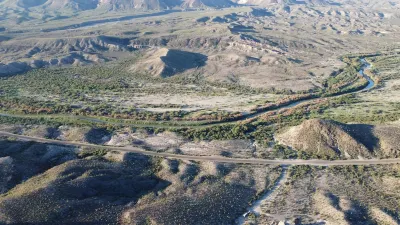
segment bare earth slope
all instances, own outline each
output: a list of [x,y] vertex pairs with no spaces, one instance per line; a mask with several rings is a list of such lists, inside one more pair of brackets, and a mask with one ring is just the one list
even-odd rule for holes
[[350,124],[343,124],[336,122],[317,119],[304,121],[301,125],[293,127],[281,134],[277,135],[277,140],[281,143],[293,147],[294,149],[303,151],[315,156],[333,158],[337,157],[346,158],[369,158],[374,156],[389,157],[396,157],[399,153],[399,149],[395,143],[400,137],[398,127],[390,126],[378,126]]
[[192,8],[215,7],[227,7],[235,4],[229,0],[215,0],[211,1],[189,0],[19,0],[15,1],[5,0],[3,3],[4,6],[20,8],[31,10],[37,10],[42,9],[51,10],[70,9],[76,11],[81,11],[97,9],[117,10],[126,9],[157,10],[175,8]]
[[337,123],[332,121],[327,121],[317,119],[313,120],[309,120],[304,122],[298,126],[290,128],[287,132],[281,134],[276,138],[282,143],[291,146],[295,149],[304,151],[311,154],[314,154],[321,157],[326,156],[332,158],[338,156],[348,158],[357,158],[358,156],[367,157],[371,155],[367,148],[360,143],[347,132],[344,127]]
[[154,49],[153,51],[147,52],[143,58],[132,66],[131,69],[132,72],[147,73],[154,76],[167,77],[180,73],[187,71],[185,70],[195,69],[204,65],[208,57],[198,53],[187,52],[183,51],[164,48],[159,49]]
[[[208,224],[212,221],[216,224],[231,224],[242,212],[253,197],[268,188],[279,175],[279,168],[272,166],[246,166],[208,162],[194,162],[147,157],[142,155],[112,151],[108,153],[88,148],[78,149],[75,153],[71,148],[0,139],[0,224],[77,224],[146,224],[149,219],[159,224]],[[26,157],[24,162],[20,157]]]

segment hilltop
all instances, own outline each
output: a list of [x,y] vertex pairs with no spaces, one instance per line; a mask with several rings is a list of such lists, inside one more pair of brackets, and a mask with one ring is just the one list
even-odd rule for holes
[[400,127],[382,125],[376,126],[360,124],[344,124],[329,120],[314,119],[308,120],[297,126],[290,128],[277,136],[277,140],[281,143],[289,146],[297,150],[303,151],[311,155],[324,158],[368,158],[380,156],[381,157],[397,157],[400,151],[399,147],[395,144],[400,137]]
[[158,49],[154,49],[146,54],[140,61],[134,64],[130,69],[134,72],[140,72],[150,74],[154,76],[167,77],[183,72],[187,70],[192,69],[203,66],[207,60],[207,56],[201,54],[171,49],[163,48]]

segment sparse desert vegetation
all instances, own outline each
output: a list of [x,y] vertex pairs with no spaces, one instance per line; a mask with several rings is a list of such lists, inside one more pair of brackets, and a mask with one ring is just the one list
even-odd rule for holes
[[[0,212],[1,222],[16,223],[34,222],[39,224],[61,220],[66,223],[85,223],[94,221],[98,224],[107,224],[119,221],[123,223],[144,223],[148,220],[159,222],[164,221],[171,223],[204,223],[213,219],[218,223],[230,224],[234,221],[252,200],[254,196],[270,186],[279,173],[279,168],[273,167],[254,167],[213,163],[198,163],[146,157],[138,155],[106,152],[93,149],[79,149],[50,145],[1,139],[1,147],[0,170],[6,179],[1,181]],[[188,212],[194,213],[199,210],[203,212],[194,217],[187,217]],[[148,207],[152,208],[152,213],[143,213],[149,211]]]
[[176,0],[172,1],[128,0],[0,0],[0,224],[249,224],[299,225],[318,224],[400,224],[400,172],[399,163],[400,107],[400,42],[400,0],[308,0],[304,1],[240,0]]
[[305,224],[311,223],[322,224],[399,224],[399,203],[398,195],[393,192],[387,192],[387,186],[396,185],[395,183],[389,184],[387,180],[393,181],[397,179],[398,167],[398,166],[345,167],[317,168],[301,166],[291,168],[290,175],[287,182],[280,190],[275,199],[262,206],[264,213],[257,220],[260,224],[270,221],[280,221],[285,220],[293,222],[297,220]]

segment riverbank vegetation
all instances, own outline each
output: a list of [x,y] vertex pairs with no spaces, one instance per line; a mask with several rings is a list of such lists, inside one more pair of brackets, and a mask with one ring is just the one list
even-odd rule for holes
[[[117,63],[115,62],[100,66],[91,66],[64,68],[36,69],[25,74],[0,79],[0,105],[3,112],[32,115],[47,115],[66,114],[80,116],[98,117],[144,121],[231,121],[243,119],[244,115],[237,111],[212,108],[191,112],[190,107],[199,107],[178,103],[168,103],[159,100],[157,104],[144,102],[142,96],[152,94],[163,94],[167,97],[176,94],[183,95],[195,93],[199,96],[204,96],[203,103],[208,98],[222,97],[231,98],[225,96],[231,96],[273,94],[277,96],[276,101],[268,101],[264,104],[253,105],[249,109],[251,114],[273,110],[300,101],[347,92],[355,91],[366,85],[366,80],[358,75],[357,70],[361,66],[358,58],[345,58],[341,59],[348,64],[348,66],[332,74],[325,83],[325,89],[295,92],[282,90],[275,90],[259,89],[236,84],[210,82],[205,80],[199,74],[190,76],[175,76],[167,79],[130,73],[126,70],[136,58]],[[138,103],[130,99],[139,99]]]

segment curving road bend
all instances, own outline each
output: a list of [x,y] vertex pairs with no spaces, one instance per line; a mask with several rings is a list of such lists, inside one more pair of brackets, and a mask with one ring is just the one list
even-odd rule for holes
[[288,177],[287,167],[283,166],[282,171],[280,175],[271,188],[257,200],[252,203],[247,209],[247,212],[245,213],[236,220],[236,225],[244,225],[246,221],[247,216],[251,213],[253,213],[258,216],[260,216],[262,212],[262,205],[269,201],[273,200],[277,195],[279,190],[283,184],[287,181]]
[[301,165],[324,166],[356,165],[373,165],[396,164],[400,164],[400,158],[384,159],[360,159],[338,160],[331,161],[325,160],[289,160],[277,159],[273,160],[254,158],[229,158],[218,156],[197,156],[173,154],[169,153],[148,151],[135,147],[119,147],[98,145],[75,142],[64,141],[49,139],[33,137],[15,134],[3,131],[0,131],[0,136],[4,136],[11,137],[22,140],[31,141],[42,143],[80,147],[93,147],[124,152],[128,152],[172,159],[200,161],[206,161],[222,163],[248,164],[261,165]]

